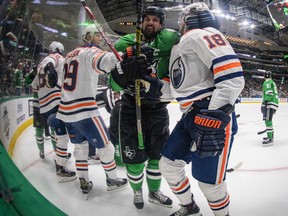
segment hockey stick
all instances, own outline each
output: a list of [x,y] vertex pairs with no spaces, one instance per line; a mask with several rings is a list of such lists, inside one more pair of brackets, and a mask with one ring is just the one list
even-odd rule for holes
[[110,40],[105,33],[103,29],[100,25],[101,24],[97,23],[96,18],[89,7],[88,6],[85,1],[86,0],[80,0],[82,4],[82,5],[91,19],[94,23],[97,29],[105,41],[108,45],[111,50],[119,61],[122,61],[122,59],[120,55],[114,47]]
[[240,114],[238,114],[234,117],[239,118],[240,116]]
[[[136,110],[136,118],[137,122],[138,142],[138,148],[142,150],[144,149],[143,138],[141,118],[141,102],[140,87],[140,83],[141,83],[140,79],[136,79],[135,82],[135,90]],[[140,46],[141,40],[141,21],[142,23],[141,17],[142,19],[143,2],[140,0],[136,0],[137,21],[136,24],[136,42],[137,56],[140,56],[141,44]]]
[[243,162],[241,161],[233,167],[226,170],[226,172],[229,172],[230,173],[238,170],[243,164]]
[[260,135],[266,132],[267,130],[265,128],[265,130],[257,132],[258,135]]

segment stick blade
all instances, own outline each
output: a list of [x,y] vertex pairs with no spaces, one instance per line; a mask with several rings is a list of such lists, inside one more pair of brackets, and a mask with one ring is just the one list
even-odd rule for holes
[[226,172],[230,172],[228,173],[233,172],[239,169],[243,164],[243,162],[241,161],[233,167],[226,170]]

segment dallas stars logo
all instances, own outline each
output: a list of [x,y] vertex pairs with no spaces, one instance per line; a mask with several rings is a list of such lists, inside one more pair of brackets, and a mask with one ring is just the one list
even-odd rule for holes
[[136,155],[135,150],[130,150],[128,146],[126,146],[124,152],[126,157],[132,160],[135,155]]

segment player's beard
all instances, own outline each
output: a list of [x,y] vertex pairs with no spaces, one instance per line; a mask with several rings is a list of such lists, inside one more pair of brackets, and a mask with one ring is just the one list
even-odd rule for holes
[[154,27],[151,28],[153,29],[148,29],[146,26],[145,30],[143,27],[142,29],[142,33],[145,37],[145,38],[150,40],[155,38],[158,33],[160,32],[161,28],[157,31],[156,32]]

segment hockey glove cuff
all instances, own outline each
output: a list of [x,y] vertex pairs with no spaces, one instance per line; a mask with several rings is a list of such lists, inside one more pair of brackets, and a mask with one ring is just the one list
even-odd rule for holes
[[[148,63],[152,64],[153,58],[154,49],[147,46],[141,46],[139,55],[142,54],[140,55],[145,55],[146,58]],[[123,54],[124,59],[126,59],[130,57],[137,56],[137,51],[136,44],[135,46],[131,46],[127,48],[126,49],[124,55]]]

